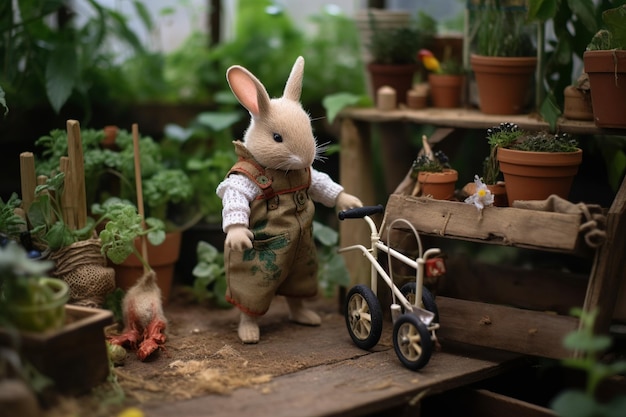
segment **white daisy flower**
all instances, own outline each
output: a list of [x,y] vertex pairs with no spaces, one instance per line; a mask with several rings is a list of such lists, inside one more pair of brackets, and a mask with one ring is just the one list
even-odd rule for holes
[[492,193],[482,181],[478,175],[475,174],[474,181],[476,188],[476,192],[472,195],[466,198],[465,201],[466,203],[475,205],[478,210],[482,210],[484,207],[491,206],[494,201],[494,197]]

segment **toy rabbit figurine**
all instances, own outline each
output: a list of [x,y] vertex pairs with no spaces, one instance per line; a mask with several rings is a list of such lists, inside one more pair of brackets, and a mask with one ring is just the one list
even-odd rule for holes
[[223,202],[223,229],[226,233],[224,252],[228,286],[226,296],[228,301],[241,310],[238,335],[243,343],[258,343],[260,335],[257,319],[268,311],[274,295],[284,295],[288,303],[290,320],[305,325],[319,325],[322,321],[317,314],[303,306],[303,299],[316,295],[318,289],[317,274],[317,255],[312,233],[315,200],[329,207],[337,206],[341,210],[363,206],[359,199],[347,193],[326,174],[313,169],[312,165],[320,150],[313,135],[310,119],[299,102],[302,86],[304,58],[298,57],[292,69],[281,98],[271,99],[262,83],[251,73],[240,65],[228,68],[226,76],[231,89],[239,101],[251,114],[251,121],[242,142],[233,141],[239,159],[216,190]]

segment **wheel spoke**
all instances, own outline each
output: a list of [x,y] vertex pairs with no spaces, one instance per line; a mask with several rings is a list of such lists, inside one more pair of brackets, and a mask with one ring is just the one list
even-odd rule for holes
[[398,342],[400,348],[405,356],[411,360],[415,360],[420,357],[422,353],[421,340],[420,334],[414,326],[409,323],[404,323],[400,328],[398,334]]
[[349,304],[350,314],[350,321],[354,334],[361,339],[365,339],[371,334],[371,321],[372,319],[367,302],[364,298],[358,295],[354,295],[351,299]]

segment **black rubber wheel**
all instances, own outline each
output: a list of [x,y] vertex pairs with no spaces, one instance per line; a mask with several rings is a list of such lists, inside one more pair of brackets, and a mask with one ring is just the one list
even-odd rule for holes
[[[438,308],[435,301],[435,298],[429,290],[424,286],[422,288],[422,304],[425,309],[435,314],[433,321],[433,323],[439,323],[439,317]],[[408,282],[401,287],[400,291],[411,304],[415,306],[416,282]],[[403,313],[405,312],[403,307],[402,309]]]
[[366,350],[370,349],[376,345],[380,339],[382,332],[383,315],[379,300],[370,288],[364,285],[359,284],[351,288],[346,297],[345,312],[345,318],[348,331],[355,345],[362,349]]
[[428,362],[431,356],[433,349],[433,344],[429,330],[417,317],[411,314],[403,314],[395,321],[393,333],[393,343],[396,354],[404,366],[411,370],[416,371],[425,366]]

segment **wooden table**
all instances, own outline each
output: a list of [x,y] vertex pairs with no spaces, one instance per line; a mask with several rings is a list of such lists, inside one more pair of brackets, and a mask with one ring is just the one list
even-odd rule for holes
[[[417,373],[402,366],[391,345],[391,322],[385,322],[380,342],[370,351],[359,350],[350,340],[343,316],[334,310],[335,302],[326,305],[322,325],[318,328],[298,326],[298,336],[290,335],[287,323],[275,328],[274,324],[285,320],[287,310],[281,300],[277,300],[262,321],[262,330],[273,329],[270,340],[268,335],[257,345],[233,345],[245,358],[248,351],[264,350],[269,355],[283,353],[284,360],[309,364],[294,372],[273,377],[266,383],[237,389],[228,394],[214,394],[176,402],[142,405],[141,409],[150,417],[195,416],[214,416],[235,417],[257,416],[286,417],[371,416],[398,407],[412,407],[414,416],[419,412],[421,398],[441,393],[488,379],[522,367],[528,364],[524,356],[499,350],[477,348],[441,340],[442,350],[433,353],[429,363]],[[220,321],[214,314],[233,314],[229,312],[213,312],[213,320]],[[316,358],[304,361],[305,356]]]

